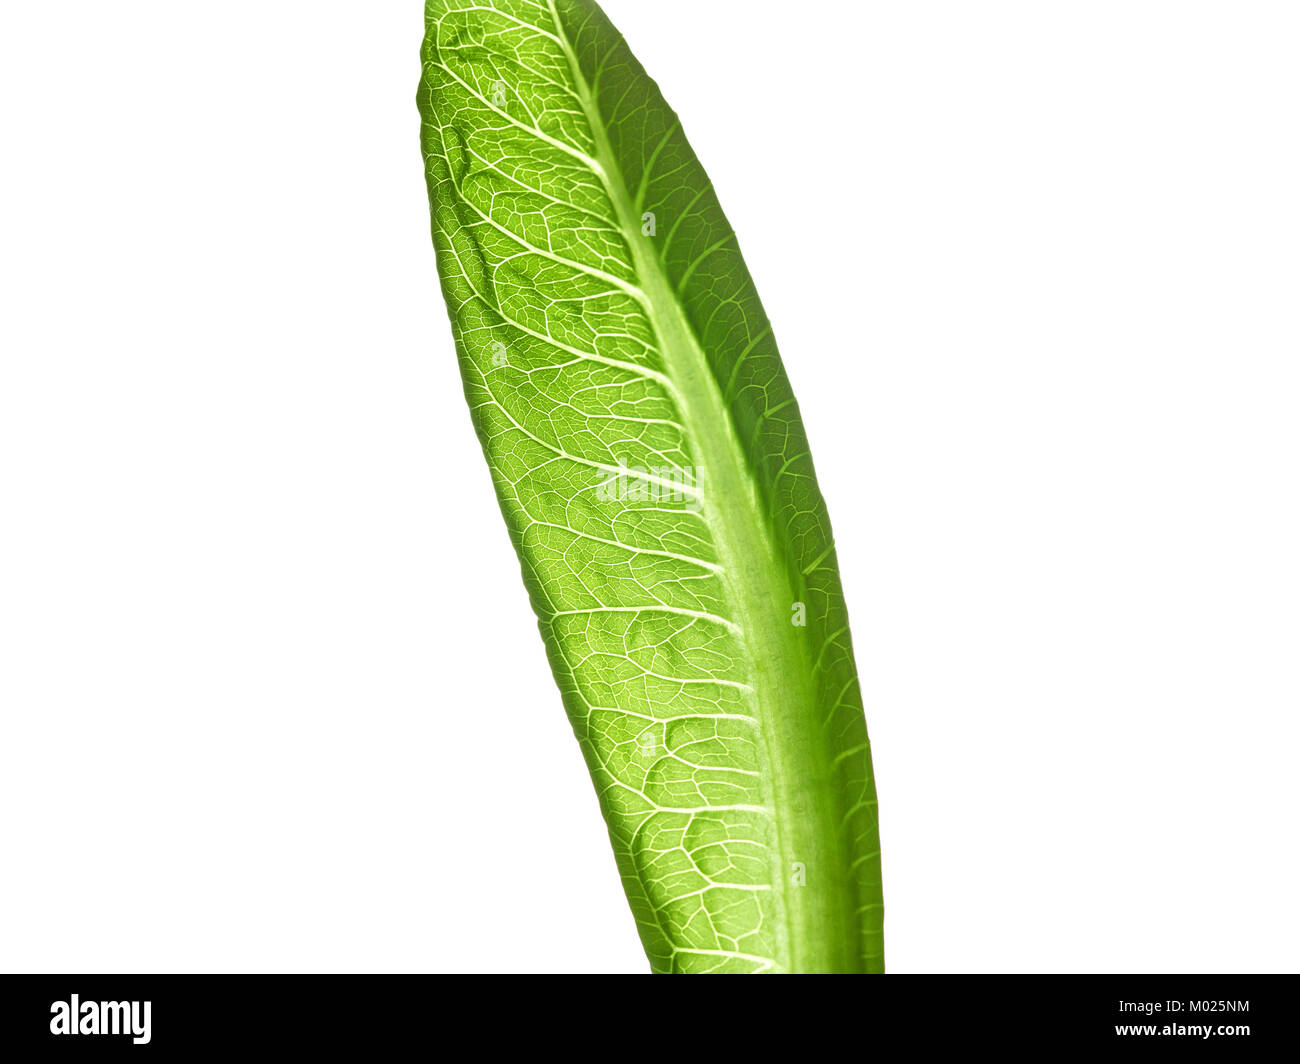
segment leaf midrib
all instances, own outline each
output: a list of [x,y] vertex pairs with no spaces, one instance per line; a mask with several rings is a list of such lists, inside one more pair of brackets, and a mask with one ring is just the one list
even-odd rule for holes
[[[796,597],[789,580],[789,568],[764,506],[760,487],[746,459],[729,408],[693,328],[659,258],[641,232],[640,208],[631,198],[597,104],[553,1],[547,0],[558,40],[565,53],[594,143],[596,168],[632,257],[641,292],[640,302],[658,339],[670,391],[702,475],[702,514],[714,538],[726,594],[741,634],[737,637],[748,658],[753,716],[759,721],[761,754],[768,770],[759,774],[765,809],[773,818],[778,845],[772,856],[771,879],[780,910],[773,959],[779,969],[795,972],[849,971],[859,964],[854,906],[848,887],[852,880],[842,842],[824,722],[818,718],[811,657],[792,619]],[[806,868],[806,886],[795,886],[792,875],[795,862]]]

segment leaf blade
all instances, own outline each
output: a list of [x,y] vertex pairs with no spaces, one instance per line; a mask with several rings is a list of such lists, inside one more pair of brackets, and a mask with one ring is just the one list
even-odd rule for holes
[[678,120],[597,6],[585,0],[429,2],[421,106],[436,248],[470,404],[564,700],[593,774],[629,899],[654,970],[662,971],[849,971],[882,969],[879,852],[870,757],[830,530],[792,392],[731,228]]

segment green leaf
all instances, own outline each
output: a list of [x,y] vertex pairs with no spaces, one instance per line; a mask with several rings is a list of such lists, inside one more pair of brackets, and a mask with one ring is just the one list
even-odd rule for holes
[[[563,699],[594,779],[626,891],[652,968],[660,972],[883,971],[882,909],[876,803],[867,735],[831,531],[796,404],[765,315],[731,228],[676,116],[600,9],[591,0],[436,0],[428,3],[420,107],[437,258],[469,403]],[[542,830],[535,806],[499,832]],[[792,202],[787,225],[807,221]]]

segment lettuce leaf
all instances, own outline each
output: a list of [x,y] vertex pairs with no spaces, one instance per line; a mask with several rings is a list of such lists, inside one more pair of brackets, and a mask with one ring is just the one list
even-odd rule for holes
[[[871,972],[883,970],[882,905],[876,799],[868,740],[830,525],[796,404],[768,323],[733,232],[676,116],[604,14],[592,0],[433,0],[428,5],[419,103],[437,260],[469,404],[567,712],[591,771],[625,887],[652,969],[658,972]],[[545,815],[534,809],[497,831],[545,830]],[[785,202],[788,225],[805,223],[800,195]]]

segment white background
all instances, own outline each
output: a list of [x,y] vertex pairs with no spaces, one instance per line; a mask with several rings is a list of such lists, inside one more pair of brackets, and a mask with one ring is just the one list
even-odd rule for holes
[[[132,2],[5,5],[0,23],[0,967],[6,970],[645,970],[586,773],[554,689],[463,401],[433,264],[414,101],[423,18],[419,2]],[[796,385],[836,527],[875,746],[884,842],[889,963],[893,971],[1293,971],[1300,965],[1297,752],[1300,747],[1300,415],[1300,11],[1291,3],[608,0],[605,6],[680,112],[739,232]]]

